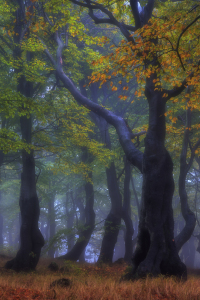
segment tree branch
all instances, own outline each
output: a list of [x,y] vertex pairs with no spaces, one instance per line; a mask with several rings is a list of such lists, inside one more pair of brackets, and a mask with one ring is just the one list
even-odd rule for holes
[[125,153],[128,160],[142,172],[142,167],[143,153],[137,149],[134,145],[131,140],[131,134],[124,119],[118,116],[112,112],[106,109],[100,105],[90,100],[86,97],[82,95],[73,82],[63,71],[62,66],[60,62],[60,58],[62,55],[62,51],[64,47],[64,43],[62,41],[56,33],[54,36],[58,46],[56,53],[57,59],[55,60],[46,47],[44,51],[49,59],[56,69],[56,73],[59,78],[63,83],[65,88],[67,88],[77,102],[98,115],[102,117],[110,124],[114,126],[117,132],[122,147]]
[[[114,25],[119,28],[121,32],[126,38],[130,43],[130,41],[134,42],[134,39],[132,38],[130,33],[129,30],[134,31],[135,31],[136,28],[132,26],[124,24],[123,22],[118,22],[116,18],[114,17],[112,13],[101,4],[92,2],[93,1],[87,0],[86,1],[86,3],[75,0],[69,0],[73,3],[80,6],[85,7],[89,9],[89,15],[93,20],[95,23],[96,24],[105,24],[105,23]],[[100,11],[108,16],[108,18],[100,18],[95,15],[93,11],[94,10],[100,10]]]

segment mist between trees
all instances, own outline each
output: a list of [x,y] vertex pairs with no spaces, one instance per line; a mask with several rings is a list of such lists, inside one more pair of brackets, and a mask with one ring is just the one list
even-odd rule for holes
[[199,106],[200,52],[199,43],[200,21],[200,6],[198,1],[89,1],[68,0],[64,1],[20,1],[0,1],[0,50],[1,112],[0,156],[1,176],[0,203],[0,246],[2,251],[14,257],[6,263],[5,268],[21,271],[35,270],[40,256],[60,257],[67,260],[110,263],[120,258],[133,265],[130,273],[126,274],[125,279],[143,278],[149,274],[173,276],[187,280],[187,267],[199,267],[200,238],[199,225],[200,121]]

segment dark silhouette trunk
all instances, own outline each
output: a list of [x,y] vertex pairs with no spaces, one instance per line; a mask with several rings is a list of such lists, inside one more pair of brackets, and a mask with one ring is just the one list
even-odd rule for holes
[[[13,260],[7,262],[5,267],[11,269],[18,271],[27,271],[34,270],[38,262],[40,255],[41,249],[44,244],[44,240],[42,235],[38,227],[39,213],[40,212],[38,198],[36,193],[35,172],[35,168],[33,152],[27,153],[24,149],[22,155],[23,167],[23,171],[21,175],[21,182],[20,199],[19,201],[20,205],[21,217],[20,240],[20,248],[16,256]],[[27,128],[31,128],[26,126],[32,120],[22,116],[21,122],[22,134],[23,138]]]
[[[118,184],[117,179],[116,171],[114,162],[112,162],[109,168],[106,168],[107,186],[109,191],[109,195],[111,200],[111,209],[105,221],[104,226],[105,229],[98,260],[98,262],[111,263],[113,258],[115,246],[117,241],[118,236],[121,223],[122,203],[122,196],[121,196]],[[103,118],[99,118],[95,120],[101,134],[101,139],[108,149],[111,149],[111,145],[110,138],[108,130],[108,124]]]
[[[67,238],[68,252],[72,249],[75,243],[75,237],[73,232],[72,231],[73,226],[74,228],[74,223],[75,209],[75,205],[73,200],[72,203],[68,203],[70,202],[69,199],[70,198],[69,195],[71,193],[67,192],[66,195],[66,208],[67,226],[67,230],[68,228],[71,232],[67,235]],[[71,208],[70,210],[68,206],[72,207]]]
[[113,258],[113,262],[114,262],[119,259],[122,258],[124,258],[125,252],[125,244],[124,240],[125,234],[125,226],[123,229],[122,225],[118,235],[117,242],[115,246],[115,248]]
[[[84,185],[86,197],[85,214],[85,223],[79,235],[79,237],[72,249],[66,254],[62,256],[58,257],[67,260],[71,260],[75,261],[79,260],[80,257],[82,253],[88,244],[95,226],[95,213],[93,209],[94,203],[94,194],[93,185],[92,183],[88,181]],[[90,162],[93,158],[89,156],[86,149],[84,149],[84,153],[82,158],[84,162]],[[91,181],[92,181],[92,172],[89,172],[88,176]]]
[[[1,212],[0,217],[0,248],[3,248],[3,215]],[[0,203],[2,203],[2,193],[0,189]],[[1,180],[1,169],[0,171],[0,182]]]
[[[75,201],[77,206],[79,210],[80,216],[78,223],[78,227],[80,227],[80,231],[82,230],[82,226],[84,226],[85,222],[85,209],[83,203],[83,199],[78,194]],[[84,248],[79,258],[79,262],[85,262],[85,250]]]
[[[1,211],[0,216],[0,248],[3,248],[3,215]],[[1,170],[1,169],[3,162],[4,158],[4,154],[3,151],[0,151],[0,185],[2,185]],[[1,127],[2,129],[5,128],[5,120],[6,119],[2,118],[2,123]],[[0,205],[2,202],[2,192],[0,189]]]
[[[55,217],[55,213],[54,204],[55,196],[51,196],[51,197],[48,202],[48,215],[49,231],[49,240],[51,244],[51,240],[54,236],[56,232],[56,226]],[[48,249],[48,256],[51,256],[49,257],[54,258],[55,250],[55,246],[53,244],[50,247],[49,251]]]
[[178,251],[182,248],[182,247],[190,238],[194,230],[196,223],[196,219],[195,215],[190,209],[188,203],[188,198],[186,190],[186,177],[189,170],[192,165],[194,157],[194,151],[191,151],[191,154],[190,159],[188,164],[186,160],[187,156],[187,151],[189,144],[189,137],[191,126],[191,112],[189,108],[188,108],[186,112],[186,125],[185,123],[186,128],[184,133],[183,144],[180,159],[180,165],[179,186],[179,193],[181,205],[181,209],[182,215],[185,221],[185,225],[183,229],[175,239],[176,246]]
[[187,267],[192,268],[194,268],[195,253],[196,251],[194,243],[194,237],[191,237],[189,241],[183,245],[182,250],[184,263],[185,263]]
[[[40,212],[39,203],[36,191],[35,168],[34,152],[31,149],[29,153],[25,150],[22,150],[22,167],[21,182],[20,197],[19,201],[21,216],[20,241],[20,247],[15,258],[12,260],[6,263],[5,267],[17,271],[29,271],[34,270],[40,257],[41,249],[44,245],[44,239],[38,227],[39,216]],[[14,30],[15,31],[14,40],[16,44],[13,54],[14,58],[19,59],[21,58],[20,37],[22,34],[25,17],[24,3],[21,2],[19,7],[16,11],[15,15],[16,19]],[[31,116],[21,116],[20,121],[22,140],[29,146],[31,146],[31,140],[32,120]],[[29,81],[22,75],[18,79],[17,91],[26,97],[31,98],[33,95],[33,83]],[[27,51],[27,64],[31,61],[33,54]],[[15,72],[19,72],[23,70],[16,69]]]
[[109,168],[106,169],[107,183],[108,188],[111,201],[111,209],[105,221],[104,226],[105,230],[102,242],[100,253],[98,260],[98,262],[111,263],[113,258],[114,250],[117,239],[118,236],[121,223],[122,200],[122,198],[119,189],[114,162],[112,162]]
[[135,201],[138,213],[138,217],[140,213],[140,205],[137,193],[135,187],[134,181],[132,175],[131,178],[131,184],[133,191]]
[[139,276],[143,277],[150,273],[155,276],[159,274],[170,275],[174,275],[178,277],[187,277],[187,271],[186,267],[181,261],[179,257],[174,239],[174,224],[172,206],[172,199],[174,190],[173,169],[173,164],[171,158],[164,145],[165,137],[165,102],[160,93],[154,91],[154,86],[151,78],[146,80],[147,83],[145,92],[149,105],[149,126],[145,142],[145,149],[143,159],[143,176],[142,199],[136,249],[133,255],[133,263],[132,278]]
[[126,226],[125,237],[125,251],[124,260],[129,263],[131,262],[131,260],[133,252],[133,242],[132,238],[134,233],[133,223],[132,222],[131,215],[130,196],[131,196],[129,187],[130,183],[131,175],[131,166],[129,161],[124,157],[125,174],[124,185],[124,198],[122,212],[122,217],[124,221]]

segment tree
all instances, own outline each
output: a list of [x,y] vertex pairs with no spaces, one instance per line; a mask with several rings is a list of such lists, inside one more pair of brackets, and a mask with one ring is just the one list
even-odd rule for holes
[[[78,5],[89,9],[89,14],[96,24],[103,24],[107,23],[118,27],[130,46],[130,52],[126,45],[123,50],[127,53],[126,57],[118,57],[119,68],[118,73],[121,69],[121,74],[127,75],[128,71],[124,72],[128,66],[138,65],[138,77],[143,73],[145,78],[145,95],[147,99],[149,107],[149,125],[145,141],[145,150],[143,154],[135,147],[131,140],[132,134],[124,119],[109,111],[103,107],[91,101],[86,97],[81,94],[67,74],[64,71],[61,61],[63,49],[66,45],[56,30],[54,35],[54,39],[57,44],[56,60],[47,48],[44,51],[56,70],[56,74],[65,87],[73,96],[77,102],[99,115],[116,128],[122,147],[128,160],[143,173],[142,203],[141,207],[139,228],[137,244],[133,257],[133,268],[131,278],[146,276],[149,272],[155,276],[159,274],[172,275],[182,278],[187,278],[187,271],[185,265],[180,261],[173,234],[174,226],[172,206],[172,198],[174,190],[173,169],[173,165],[172,160],[165,146],[166,125],[165,124],[165,107],[168,100],[181,94],[185,89],[187,85],[193,83],[194,79],[199,78],[199,66],[200,64],[197,53],[195,63],[191,64],[189,70],[186,72],[184,64],[187,60],[186,56],[181,57],[179,51],[180,41],[183,35],[192,24],[196,24],[197,29],[199,16],[198,17],[199,5],[193,3],[190,9],[187,5],[186,19],[187,25],[184,29],[180,29],[178,21],[183,19],[177,17],[178,29],[180,33],[177,39],[176,57],[179,61],[177,72],[182,68],[184,74],[181,73],[180,81],[170,89],[164,88],[162,81],[162,73],[160,56],[156,54],[161,52],[158,41],[158,28],[149,26],[154,7],[154,0],[149,0],[140,12],[137,1],[130,1],[132,13],[135,21],[135,26],[127,25],[123,22],[119,22],[115,17],[113,11],[113,5],[107,8],[103,2],[81,1],[72,0],[71,2]],[[93,11],[100,10],[106,17],[97,17]],[[162,24],[165,27],[166,22],[164,17],[161,16]],[[174,71],[174,66],[168,67],[168,71]],[[152,27],[155,32],[148,37]],[[102,79],[106,80],[106,73],[103,74]],[[187,213],[187,218],[194,217]],[[175,4],[180,8],[182,4]],[[116,56],[120,53],[118,49]],[[186,236],[184,242],[189,238]],[[163,60],[163,64],[165,59],[163,54]],[[132,52],[132,58],[129,60]]]

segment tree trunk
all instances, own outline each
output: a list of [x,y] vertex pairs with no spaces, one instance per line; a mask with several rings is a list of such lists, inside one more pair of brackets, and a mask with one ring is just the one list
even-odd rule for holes
[[[0,213],[0,248],[3,248],[3,215],[4,214]],[[3,162],[4,158],[4,154],[3,151],[0,151],[0,168],[2,167]],[[2,120],[2,124],[1,128],[3,129],[5,126],[5,120]],[[0,189],[0,205],[2,202],[2,192]],[[1,170],[1,168],[0,171],[0,183],[2,186]]]
[[[104,226],[105,229],[103,238],[99,257],[97,262],[111,263],[113,258],[115,246],[119,232],[120,227],[121,223],[122,203],[122,196],[121,196],[117,180],[115,165],[113,161],[108,169],[106,167],[107,185],[111,201],[111,209],[105,221]],[[108,130],[108,123],[104,119],[100,118],[96,121],[101,134],[101,139],[108,149],[111,149],[111,145],[110,138]]]
[[131,166],[129,161],[124,157],[125,174],[124,185],[124,199],[122,213],[122,217],[124,221],[126,226],[125,239],[125,251],[124,260],[129,263],[131,262],[131,260],[133,252],[133,243],[132,239],[134,232],[133,224],[131,218],[130,194],[130,190],[129,188],[131,176]]
[[[4,215],[0,214],[0,248],[3,248],[3,216]],[[0,190],[0,204],[2,200],[2,193]]]
[[[151,65],[152,74],[146,78],[146,83],[145,92],[149,105],[149,126],[145,142],[145,150],[143,155],[130,140],[134,136],[124,119],[101,106],[93,102],[81,94],[74,84],[63,71],[61,61],[59,64],[59,59],[62,55],[64,44],[59,36],[56,33],[55,40],[58,44],[57,53],[57,60],[54,60],[52,56],[46,48],[45,52],[56,69],[56,74],[76,100],[79,103],[105,119],[110,124],[114,126],[119,137],[119,140],[128,160],[143,173],[142,203],[141,204],[139,229],[136,249],[133,258],[133,268],[131,278],[138,277],[143,277],[150,273],[154,275],[162,274],[169,275],[173,275],[179,278],[187,279],[187,272],[186,267],[180,260],[174,239],[174,225],[172,205],[172,198],[174,190],[173,171],[173,164],[171,158],[164,145],[165,137],[165,102],[173,97],[180,95],[185,88],[186,80],[182,82],[181,86],[169,90],[156,88],[155,82],[160,80],[157,75],[157,70],[161,67],[156,56],[150,59],[152,61],[145,60],[145,66]],[[130,1],[132,8],[134,17],[136,17],[136,29],[141,28],[143,20],[146,25],[153,11],[154,1],[149,1],[144,10],[139,14],[136,1]],[[118,23],[122,32],[128,41],[135,41],[131,37],[128,30],[126,30],[122,23]],[[96,20],[96,18],[91,9],[90,15]],[[165,91],[167,96],[163,98]],[[156,40],[152,41],[156,44]]]
[[[80,229],[83,225],[84,227],[85,221],[85,209],[83,204],[83,200],[78,194],[75,201],[79,210],[80,216],[78,224],[79,227],[80,225]],[[84,248],[79,258],[79,262],[85,262],[85,250]]]
[[186,266],[180,261],[174,240],[174,225],[172,205],[172,199],[174,190],[173,169],[173,164],[171,158],[164,145],[165,137],[165,102],[162,97],[160,92],[155,92],[150,77],[147,81],[145,93],[149,103],[149,126],[145,142],[145,150],[143,160],[143,176],[142,199],[139,224],[139,228],[136,249],[133,255],[133,268],[131,278],[144,277],[148,274],[155,276],[159,274],[170,275],[174,275],[181,278],[187,278],[187,271]]
[[102,242],[100,253],[98,260],[98,262],[111,263],[113,258],[114,250],[117,239],[118,236],[121,223],[122,198],[120,193],[116,175],[116,172],[114,162],[112,162],[109,168],[106,169],[107,180],[107,184],[111,201],[111,210],[106,219],[104,225],[105,230],[104,235]]
[[124,242],[125,228],[123,228],[122,225],[118,235],[117,242],[115,246],[115,249],[113,257],[113,262],[114,262],[119,259],[122,258],[124,258],[125,252],[125,244]]
[[[59,257],[61,259],[77,261],[88,244],[89,241],[95,226],[95,213],[93,209],[94,203],[94,194],[93,185],[90,181],[86,182],[84,187],[85,189],[86,196],[85,217],[86,222],[82,230],[79,235],[79,237],[77,241],[73,247],[68,253],[64,255]],[[91,162],[91,157],[88,157],[88,154],[86,149],[83,155],[83,160],[84,162],[88,161]],[[92,182],[92,173],[91,171],[88,175],[89,178]]]
[[[21,177],[20,205],[21,217],[20,242],[20,248],[16,256],[13,260],[7,262],[5,266],[6,268],[15,270],[16,271],[29,271],[34,270],[38,262],[40,255],[41,249],[44,244],[44,240],[42,235],[38,227],[39,213],[40,212],[38,198],[36,193],[35,172],[35,168],[33,152],[28,153],[23,150],[22,158],[23,162],[23,171]],[[24,125],[27,125],[27,121],[30,122],[30,119],[23,117],[23,120],[21,120],[22,130],[23,132],[23,128],[28,128]]]
[[179,186],[179,193],[181,205],[181,209],[182,215],[185,221],[185,225],[183,229],[175,239],[175,240],[178,252],[184,244],[189,240],[194,230],[196,223],[196,219],[195,215],[190,209],[188,204],[188,200],[185,183],[186,185],[186,177],[189,170],[192,164],[194,156],[191,154],[190,160],[189,163],[186,162],[188,145],[189,145],[189,137],[191,126],[191,112],[189,108],[188,108],[186,112],[186,127],[184,135],[183,144],[181,153],[180,158],[180,165]]
[[[69,192],[67,192],[66,195],[66,208],[67,224],[67,229],[72,230],[72,229],[74,226],[74,221],[75,207],[74,203],[75,202],[71,203],[71,210],[69,210],[68,205],[70,204],[69,201]],[[73,233],[71,231],[67,236],[68,253],[73,247],[75,242],[75,237]]]
[[187,267],[192,268],[194,268],[195,254],[196,251],[194,243],[194,237],[192,236],[188,242],[184,244],[183,248],[182,246],[184,261]]
[[[6,268],[18,271],[29,271],[34,270],[39,260],[41,249],[44,245],[44,239],[38,227],[39,213],[40,213],[38,197],[36,191],[35,168],[34,152],[31,149],[29,153],[25,150],[22,150],[22,164],[21,185],[19,202],[21,214],[20,244],[20,248],[16,256],[13,260],[7,262],[5,266]],[[15,12],[16,21],[14,27],[15,36],[14,37],[15,47],[13,53],[14,58],[20,60],[22,54],[20,38],[24,29],[25,11],[24,2],[20,2],[19,8]],[[25,116],[20,116],[20,123],[21,127],[22,139],[29,146],[31,146],[31,140],[32,120],[31,116]],[[17,91],[26,97],[31,98],[33,95],[33,82],[27,81],[25,76],[22,75],[18,78]],[[29,63],[33,57],[33,53],[27,51],[27,63]],[[15,69],[15,72],[18,73],[23,70]]]
[[[51,240],[54,236],[56,232],[56,228],[55,215],[54,202],[55,196],[51,196],[50,194],[50,198],[48,202],[48,214],[49,230],[49,239],[51,244]],[[53,244],[48,251],[48,256],[51,256],[49,257],[54,258],[55,250],[55,248]]]

